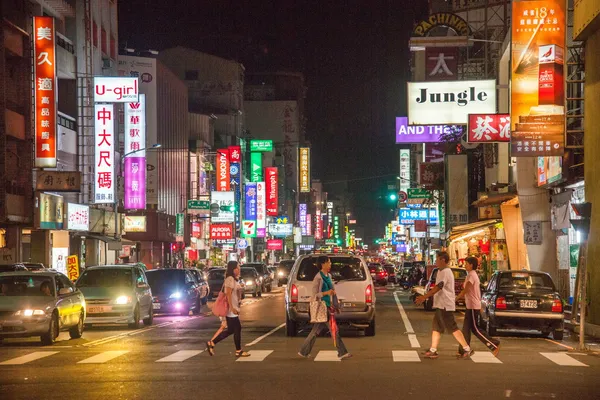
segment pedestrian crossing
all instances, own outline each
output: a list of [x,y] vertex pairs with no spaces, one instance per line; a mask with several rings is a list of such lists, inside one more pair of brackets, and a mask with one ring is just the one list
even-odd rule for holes
[[[206,350],[189,349],[187,350],[180,350],[157,359],[147,359],[143,352],[139,353],[127,350],[105,351],[90,356],[87,352],[83,355],[72,351],[36,351],[5,360],[0,355],[0,371],[6,366],[40,365],[46,359],[62,356],[72,357],[75,364],[105,364],[118,361],[127,355],[136,358],[145,357],[142,362],[165,363],[180,363],[198,361],[199,357]],[[565,352],[534,352],[530,358],[537,363],[543,363],[565,367],[590,367],[579,359],[585,360],[585,354],[577,354],[571,355]],[[296,355],[281,351],[269,350],[249,350],[250,357],[240,358],[235,359],[236,362],[264,362],[268,360],[280,361],[284,359],[300,359]],[[389,359],[395,363],[410,363],[429,362],[416,350],[393,350]],[[486,351],[476,351],[469,360],[477,364],[503,364],[503,360]],[[335,350],[321,350],[315,354],[313,358],[307,361],[322,362],[340,362]],[[442,352],[439,359],[453,359]],[[361,359],[360,355],[356,355],[346,363]],[[509,360],[505,362],[509,364],[516,362],[508,356]],[[133,362],[129,358],[128,363]]]

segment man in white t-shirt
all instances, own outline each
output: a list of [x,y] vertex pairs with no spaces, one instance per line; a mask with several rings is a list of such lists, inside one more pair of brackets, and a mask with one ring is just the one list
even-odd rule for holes
[[439,357],[437,350],[441,337],[441,334],[445,331],[452,333],[454,337],[464,349],[464,353],[459,356],[459,358],[469,358],[473,352],[465,340],[464,336],[457,326],[454,316],[455,308],[455,288],[454,276],[451,269],[447,266],[450,258],[447,252],[437,252],[436,265],[438,267],[435,285],[426,295],[418,297],[415,302],[418,306],[429,298],[433,296],[433,307],[436,309],[433,321],[432,336],[432,343],[430,349],[423,354],[427,358],[435,359]]

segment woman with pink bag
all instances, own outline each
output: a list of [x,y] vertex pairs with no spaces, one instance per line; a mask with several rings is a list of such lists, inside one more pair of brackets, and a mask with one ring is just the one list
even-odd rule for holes
[[225,313],[223,308],[227,308],[226,316],[227,330],[224,330],[213,340],[206,342],[207,350],[212,357],[215,354],[214,347],[218,343],[232,334],[234,335],[234,341],[236,349],[235,357],[248,357],[251,355],[241,349],[241,331],[242,329],[239,317],[240,307],[240,302],[242,289],[239,283],[240,269],[237,261],[229,261],[227,265],[225,282],[213,309],[213,314],[220,316]]

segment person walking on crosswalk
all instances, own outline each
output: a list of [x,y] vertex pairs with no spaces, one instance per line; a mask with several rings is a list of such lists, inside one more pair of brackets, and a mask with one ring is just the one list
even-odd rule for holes
[[[457,297],[457,299],[465,298],[466,308],[464,323],[462,330],[466,343],[470,345],[471,333],[473,333],[496,357],[499,352],[500,341],[491,337],[484,331],[479,328],[479,324],[481,305],[481,294],[479,277],[476,271],[478,266],[478,260],[474,257],[467,257],[465,261],[465,267],[468,272],[467,278],[464,284],[464,288]],[[459,344],[459,356],[464,353],[463,347]]]

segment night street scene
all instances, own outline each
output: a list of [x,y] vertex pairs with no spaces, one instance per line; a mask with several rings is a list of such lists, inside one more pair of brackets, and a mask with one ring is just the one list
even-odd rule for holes
[[293,0],[0,0],[0,400],[110,400],[485,399],[600,399],[600,159],[600,48],[600,0],[386,0],[321,2]]

